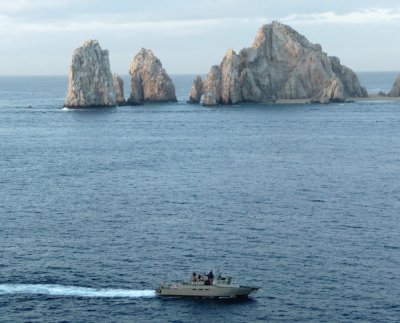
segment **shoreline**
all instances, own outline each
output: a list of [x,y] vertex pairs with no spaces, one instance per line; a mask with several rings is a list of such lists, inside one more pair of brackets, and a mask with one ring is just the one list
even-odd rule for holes
[[355,98],[349,98],[349,101],[360,102],[380,101],[391,102],[389,101],[396,102],[400,102],[400,97],[395,97],[383,96],[376,94],[370,94],[372,95],[368,95],[368,97],[362,98],[359,97]]
[[[383,96],[376,94],[372,94],[366,97],[352,97],[348,98],[343,102],[337,102],[340,103],[364,102],[400,102],[400,97],[393,97]],[[274,104],[283,105],[288,104],[286,105],[307,104],[323,104],[321,103],[315,103],[311,102],[311,99],[279,99],[273,102],[272,101],[266,102],[260,102],[263,104]],[[329,102],[331,103],[327,103],[327,104],[331,104],[335,102]]]

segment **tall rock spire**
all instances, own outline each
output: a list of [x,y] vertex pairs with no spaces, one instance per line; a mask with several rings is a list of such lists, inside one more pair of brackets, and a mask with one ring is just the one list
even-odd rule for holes
[[64,102],[64,106],[70,108],[99,107],[111,107],[116,106],[116,96],[112,74],[110,68],[109,55],[107,50],[102,50],[97,40],[90,40],[84,42],[82,46],[76,49],[73,53],[71,64],[69,69],[67,94]]

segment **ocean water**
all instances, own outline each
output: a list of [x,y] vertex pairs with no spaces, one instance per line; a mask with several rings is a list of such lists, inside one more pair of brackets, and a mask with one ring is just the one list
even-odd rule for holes
[[[94,110],[62,110],[62,104],[66,89],[66,77],[0,77],[0,322],[175,322],[352,321],[397,322],[400,318],[400,102],[370,102],[323,105],[243,105],[227,107],[207,108],[185,104],[193,76],[174,76],[179,103]],[[211,269],[233,274],[242,284],[259,286],[260,290],[247,300],[162,299],[155,296],[154,291],[163,279],[187,279],[193,270],[207,272]],[[371,93],[390,90],[397,73],[362,73],[359,78]]]

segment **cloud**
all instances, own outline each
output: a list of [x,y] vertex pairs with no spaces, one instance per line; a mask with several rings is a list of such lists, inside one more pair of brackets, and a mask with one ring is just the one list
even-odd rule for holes
[[5,16],[0,16],[0,32],[10,33],[10,30],[19,33],[53,33],[64,32],[87,31],[127,31],[168,32],[177,32],[180,34],[189,34],[198,32],[201,29],[218,26],[234,24],[237,25],[260,25],[267,22],[267,19],[262,17],[254,18],[228,18],[177,20],[133,20],[129,17],[123,17],[119,15],[112,17],[101,17],[97,16],[93,17],[81,17],[72,19],[52,21],[22,21],[15,23],[12,18]]
[[3,14],[14,14],[23,13],[34,10],[39,10],[53,8],[59,8],[64,6],[67,4],[67,0],[54,0],[50,1],[46,0],[0,0],[0,11]]
[[[339,14],[332,11],[306,14],[294,14],[284,17],[268,17],[264,16],[242,17],[203,18],[193,19],[139,19],[135,13],[114,13],[82,14],[67,16],[60,19],[50,17],[41,19],[25,17],[14,17],[3,12],[0,16],[0,33],[4,35],[14,33],[38,34],[87,31],[106,32],[116,32],[120,31],[129,32],[157,32],[162,34],[191,35],[197,34],[223,26],[250,26],[256,28],[273,20],[278,20],[284,23],[296,25],[303,24],[360,24],[383,23],[400,23],[400,8],[391,9],[375,8]],[[36,10],[42,6],[46,8],[64,5],[66,0],[43,1],[39,0],[18,0],[10,1],[0,0],[0,9],[17,10]]]
[[368,9],[341,14],[337,14],[331,11],[318,13],[304,14],[299,15],[293,14],[281,19],[282,22],[290,24],[360,24],[383,23],[396,23],[400,22],[400,8],[393,9],[377,8],[372,9]]

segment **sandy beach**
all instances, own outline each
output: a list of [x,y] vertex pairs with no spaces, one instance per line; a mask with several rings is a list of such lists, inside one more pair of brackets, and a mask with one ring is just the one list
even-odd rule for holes
[[[400,97],[395,97],[381,96],[376,94],[372,94],[367,97],[363,97],[349,98],[345,101],[348,103],[355,102],[400,102]],[[310,104],[312,103],[310,99],[279,99],[275,101],[263,102],[265,104],[280,104],[284,105],[295,104]]]
[[372,94],[367,97],[363,98],[349,98],[349,101],[362,102],[374,101],[374,102],[378,101],[391,102],[389,101],[396,102],[400,102],[400,97],[395,97],[383,96],[375,94]]

